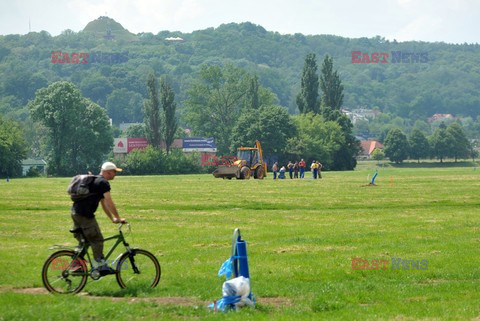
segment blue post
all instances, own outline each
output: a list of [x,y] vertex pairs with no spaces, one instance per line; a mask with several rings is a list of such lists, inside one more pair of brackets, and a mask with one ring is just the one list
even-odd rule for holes
[[233,266],[234,277],[242,276],[246,278],[250,278],[249,273],[246,244],[246,241],[242,240],[241,237],[240,231],[237,227],[234,231],[232,242],[232,246]]
[[246,243],[245,241],[240,239],[240,235],[239,238],[236,243],[236,257],[234,260],[234,269],[235,277],[237,277],[242,276],[246,278],[250,278],[249,271],[247,255]]
[[373,177],[372,178],[371,183],[370,184],[374,185],[375,178],[376,178],[378,174],[378,170],[377,169]]

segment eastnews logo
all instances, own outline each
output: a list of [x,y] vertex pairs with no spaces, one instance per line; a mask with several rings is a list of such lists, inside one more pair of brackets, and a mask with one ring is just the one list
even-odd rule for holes
[[51,51],[52,58],[51,61],[53,63],[99,63],[112,64],[123,63],[128,61],[128,52],[116,53],[108,53],[99,51],[95,51],[90,53],[81,52],[83,53],[75,52],[69,54],[65,52],[57,51]]
[[[371,260],[359,258],[351,258],[352,264],[352,270],[387,270],[391,260],[381,260],[375,259]],[[410,260],[398,258],[392,258],[391,261],[391,270],[428,270],[428,260]]]
[[201,165],[202,166],[230,166],[234,165],[234,162],[238,160],[238,156],[230,156],[226,155],[220,156],[213,156],[209,154],[202,154]]
[[352,57],[352,63],[388,63],[388,59],[392,58],[391,61],[393,63],[427,63],[429,60],[427,52],[420,53],[397,51],[392,51],[390,57],[390,54],[386,52],[375,52],[370,55],[366,52],[356,51],[351,51]]

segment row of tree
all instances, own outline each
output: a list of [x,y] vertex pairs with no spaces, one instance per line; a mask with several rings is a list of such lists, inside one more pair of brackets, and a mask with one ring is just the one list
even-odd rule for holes
[[236,147],[250,145],[257,139],[263,143],[265,155],[278,158],[281,163],[291,159],[308,158],[321,159],[326,168],[337,170],[353,169],[356,164],[355,157],[360,147],[352,134],[352,125],[349,119],[339,111],[343,98],[343,88],[338,73],[333,68],[333,59],[327,55],[323,62],[320,77],[317,73],[316,54],[308,54],[305,61],[301,83],[301,90],[297,97],[297,102],[301,115],[290,116],[286,108],[276,105],[278,99],[272,92],[258,83],[258,77],[232,65],[228,65],[223,68],[219,66],[203,66],[199,78],[188,91],[188,98],[186,102],[186,112],[183,119],[192,129],[195,135],[215,138],[219,153],[223,155],[234,152]]
[[[445,124],[441,124],[432,135],[427,137],[422,131],[416,128],[414,128],[408,137],[399,129],[392,129],[387,135],[385,142],[384,154],[393,162],[400,163],[408,158],[417,160],[429,158],[438,158],[442,163],[445,158],[454,158],[456,163],[457,159],[475,158],[477,154],[473,147],[472,143],[468,140],[462,127],[458,122],[454,122],[447,127]],[[382,154],[379,150],[373,158],[379,159],[382,158]]]
[[379,113],[374,119],[367,119],[357,120],[354,124],[354,128],[353,130],[356,135],[366,138],[376,139],[384,143],[387,134],[390,130],[395,128],[399,129],[408,135],[414,128],[421,130],[424,134],[428,136],[432,135],[441,124],[449,125],[454,122],[458,122],[463,128],[466,134],[469,139],[480,139],[480,117],[475,118],[469,117],[459,117],[442,119],[431,122],[419,119],[415,120],[409,118],[405,118],[388,113]]
[[[259,84],[257,76],[233,65],[219,66],[203,66],[198,80],[194,82],[188,91],[186,111],[181,117],[190,126],[194,136],[215,137],[219,154],[233,153],[239,145],[251,145],[257,139],[262,141],[266,155],[276,157],[281,161],[293,158],[321,159],[326,168],[340,170],[354,168],[358,145],[352,135],[352,123],[339,110],[343,97],[343,87],[330,57],[326,56],[321,71],[320,82],[315,72],[311,74],[311,68],[316,71],[315,54],[310,54],[305,61],[301,91],[297,98],[302,114],[291,117],[286,108],[276,105],[277,99],[273,93]],[[37,91],[35,98],[27,106],[32,120],[39,152],[48,159],[48,173],[55,175],[69,175],[89,170],[95,171],[113,145],[113,135],[106,110],[83,96],[73,83],[60,81]],[[155,74],[149,74],[146,85],[149,98],[143,102],[144,126],[135,128],[136,133],[147,138],[152,148],[159,151],[165,141],[167,156],[159,158],[167,160],[171,144],[178,133],[175,94],[164,76],[160,79],[160,87]],[[134,168],[134,162],[129,159],[146,160],[135,153],[128,156],[125,165]],[[148,168],[157,168],[159,173],[164,172],[169,166],[160,167],[152,165]],[[149,152],[144,155],[156,155],[160,152]],[[157,160],[151,159],[153,165]],[[132,169],[131,173],[139,173]]]

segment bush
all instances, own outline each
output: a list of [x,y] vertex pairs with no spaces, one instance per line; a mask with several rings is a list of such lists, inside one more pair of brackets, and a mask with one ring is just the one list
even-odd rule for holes
[[39,171],[37,167],[33,166],[31,167],[30,167],[26,174],[26,177],[37,177],[41,176],[41,172]]
[[180,150],[173,150],[167,155],[165,151],[149,146],[144,150],[136,150],[130,153],[123,162],[118,166],[124,168],[125,174],[134,175],[172,174],[187,174],[200,173],[204,172],[201,166],[199,154],[194,153],[186,155]]

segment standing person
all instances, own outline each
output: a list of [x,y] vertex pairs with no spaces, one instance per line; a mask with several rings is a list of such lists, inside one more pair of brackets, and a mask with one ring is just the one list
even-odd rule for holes
[[313,175],[313,179],[317,179],[318,167],[318,165],[314,159],[310,167]]
[[291,179],[293,179],[293,175],[294,165],[292,162],[293,161],[289,161],[288,165],[287,166],[289,173],[290,180]]
[[273,177],[274,180],[276,180],[277,176],[278,167],[278,163],[276,162],[275,162],[272,167]]
[[299,163],[300,174],[300,178],[303,179],[304,177],[306,164],[304,160],[305,159],[301,159],[301,161]]
[[[90,244],[92,248],[94,258],[99,264],[98,268],[101,276],[109,274],[114,274],[115,270],[108,266],[103,261],[103,244],[104,242],[102,233],[95,217],[95,213],[100,203],[105,213],[113,223],[126,223],[125,219],[120,217],[110,194],[111,187],[109,181],[114,179],[117,173],[123,170],[116,167],[116,165],[110,162],[107,162],[102,165],[100,173],[92,182],[89,187],[89,196],[80,200],[74,201],[71,210],[71,216],[74,223],[74,229],[81,228],[85,237]],[[75,237],[80,241],[81,237],[76,232]]]
[[321,170],[323,167],[323,165],[318,161],[317,161],[318,177],[320,179],[322,178],[321,171]]
[[295,161],[294,166],[294,178],[298,179],[299,164],[298,161]]

